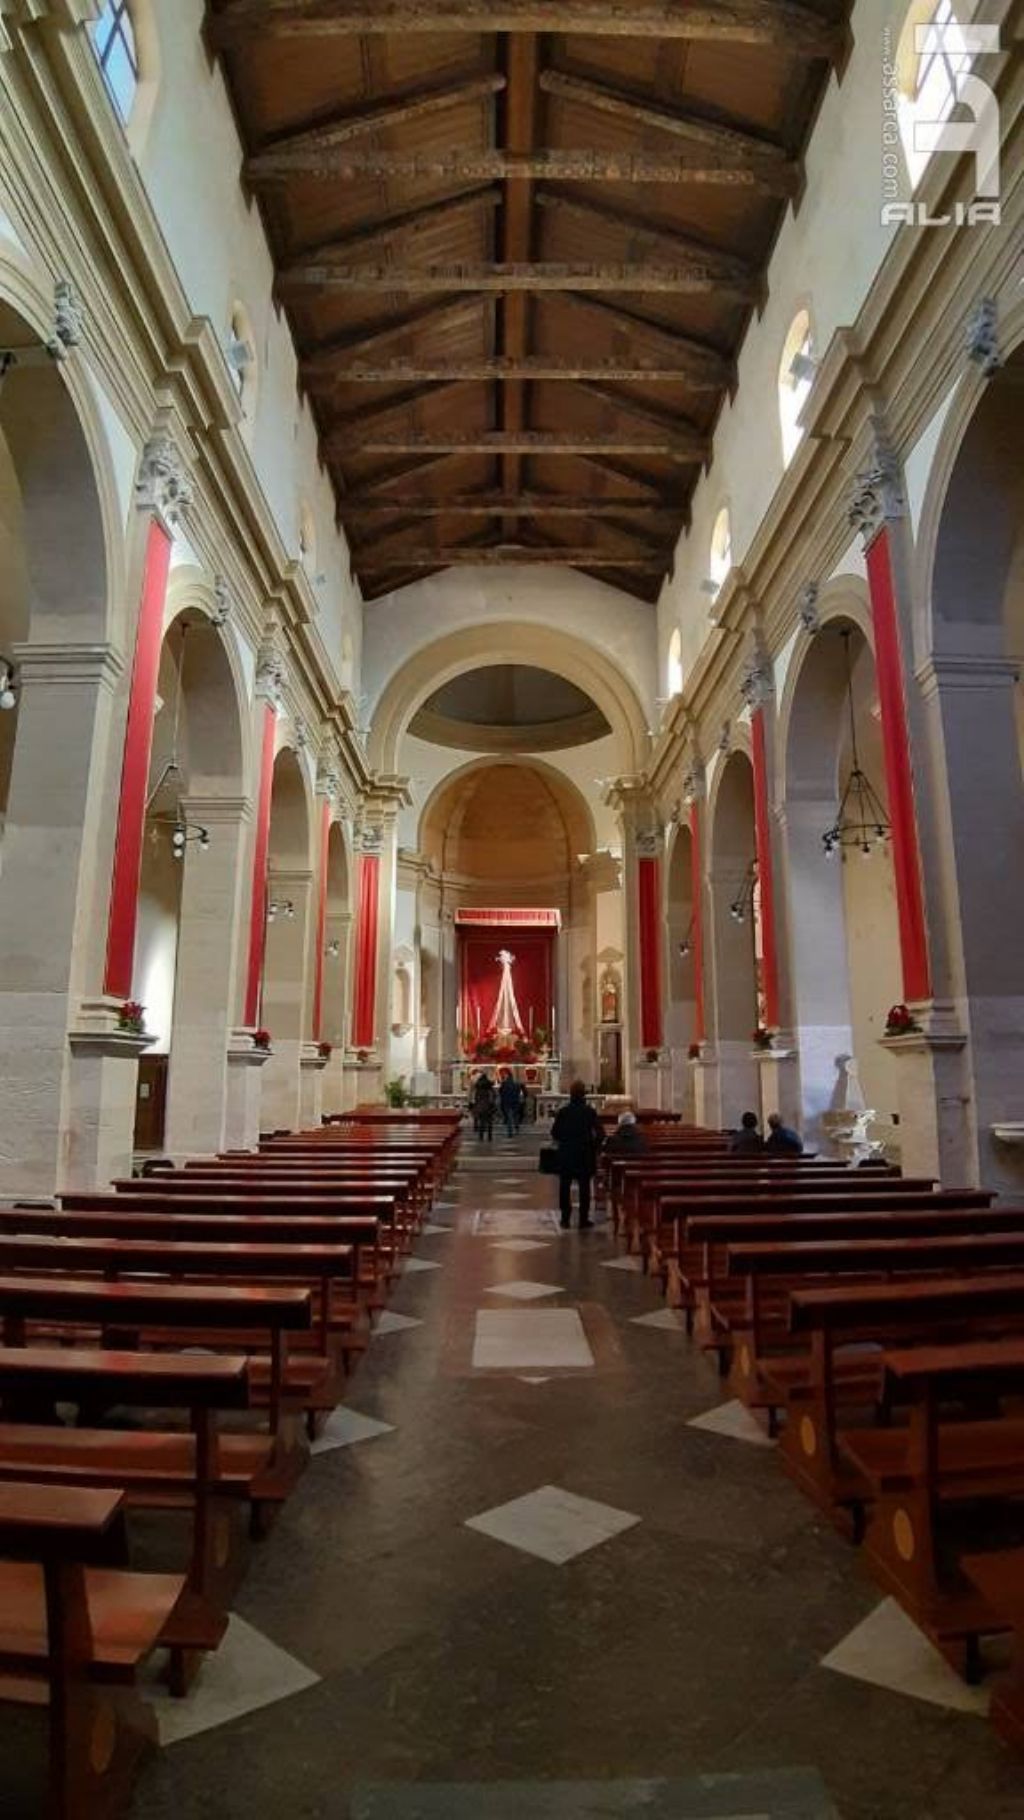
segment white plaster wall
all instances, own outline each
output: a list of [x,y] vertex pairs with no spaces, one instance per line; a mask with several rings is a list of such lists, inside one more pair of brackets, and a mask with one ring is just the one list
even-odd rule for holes
[[[486,755],[478,752],[445,748],[407,734],[399,747],[399,769],[410,781],[413,805],[401,811],[398,820],[398,845],[412,849],[417,848],[423,810],[442,781],[467,765],[488,762]],[[622,846],[615,814],[601,802],[597,780],[612,774],[618,743],[610,737],[566,751],[531,755],[541,764],[559,772],[576,786],[586,802],[594,819],[597,850],[607,849],[618,853]],[[530,754],[508,754],[510,761],[529,761]]]
[[[652,717],[658,692],[653,608],[595,579],[569,569],[527,565],[498,570],[468,566],[422,580],[365,606],[362,684],[371,711],[392,676],[415,653],[447,635],[465,628],[509,621],[522,622],[524,628],[522,662],[544,664],[542,634],[549,629],[573,635],[609,657],[630,681],[646,713]],[[536,626],[539,641],[535,648],[529,631]]]
[[751,323],[738,362],[738,386],[732,401],[726,400],[716,431],[712,465],[700,480],[693,501],[691,530],[679,541],[674,577],[666,583],[659,605],[659,649],[663,654],[676,624],[681,628],[684,677],[692,666],[710,629],[707,596],[700,592],[700,581],[707,576],[712,525],[722,504],[729,506],[733,561],[741,564],[784,473],[778,403],[778,369],[787,332],[800,306],[810,309],[815,356],[821,357],[836,330],[854,322],[896,230],[881,226],[882,84],[883,32],[888,25],[897,38],[904,14],[887,0],[859,0],[853,15],[854,47],[841,81],[832,73],[806,157],[806,187],[797,209],[790,205],[769,268],[769,297],[762,315]]
[[296,354],[286,319],[273,303],[273,265],[256,203],[246,200],[240,181],[242,152],[220,67],[210,62],[202,41],[203,0],[175,0],[154,9],[159,40],[160,82],[139,168],[180,279],[195,315],[209,317],[220,340],[226,339],[233,304],[242,302],[251,320],[258,359],[258,391],[253,424],[247,436],[258,479],[286,547],[297,557],[300,504],[308,501],[316,530],[316,572],[326,579],[314,587],[321,633],[340,680],[342,639],[351,636],[358,676],[361,597],[350,578],[347,542],[336,526],[332,487],[318,460],[315,429],[308,403],[299,396]]

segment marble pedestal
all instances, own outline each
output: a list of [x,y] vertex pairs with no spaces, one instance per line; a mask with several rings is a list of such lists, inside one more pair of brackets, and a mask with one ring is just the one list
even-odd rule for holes
[[258,1143],[261,1121],[262,1087],[262,1069],[270,1058],[272,1051],[253,1047],[250,1032],[235,1032],[227,1053],[227,1086],[225,1128],[225,1147],[229,1149],[255,1149]]

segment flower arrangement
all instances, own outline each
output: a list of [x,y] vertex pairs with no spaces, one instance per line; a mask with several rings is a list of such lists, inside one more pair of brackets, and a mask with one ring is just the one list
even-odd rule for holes
[[645,1051],[645,1061],[649,1064],[656,1064],[660,1059],[660,1051],[658,1047],[650,1046]]
[[406,1088],[404,1075],[393,1078],[385,1083],[385,1094],[388,1105],[393,1109],[399,1109],[405,1106],[410,1099]]
[[318,1053],[320,1058],[326,1062],[330,1060],[333,1052],[333,1046],[329,1041],[323,1040],[318,1043]]
[[269,1030],[261,1027],[254,1031],[253,1036],[253,1047],[259,1050],[269,1051],[271,1046],[271,1034]]
[[773,1033],[764,1026],[759,1024],[752,1033],[752,1040],[755,1048],[766,1052],[771,1050],[773,1046]]
[[908,1034],[919,1030],[920,1026],[905,1003],[899,1003],[892,1006],[887,1013],[885,1031],[886,1037],[896,1037]]
[[145,1006],[139,1002],[130,1000],[120,1006],[118,1014],[118,1029],[125,1032],[138,1035],[145,1034]]
[[701,1059],[702,1051],[702,1046],[700,1042],[694,1041],[689,1044],[688,1051],[688,1060],[695,1061]]

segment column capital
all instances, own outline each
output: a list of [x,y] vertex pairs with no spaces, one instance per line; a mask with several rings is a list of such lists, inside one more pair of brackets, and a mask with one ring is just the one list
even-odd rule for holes
[[798,610],[801,623],[805,631],[814,636],[820,629],[820,618],[818,606],[820,584],[814,580],[809,580],[800,591],[798,598]]
[[154,429],[143,449],[135,485],[136,505],[155,516],[172,537],[177,521],[192,503],[193,485],[186,459],[177,440],[166,425],[161,424]]
[[974,303],[967,317],[965,327],[965,348],[968,360],[979,367],[984,378],[991,378],[1003,366],[1003,356],[999,340],[998,323],[998,307],[996,299],[991,296],[983,296]]
[[275,626],[267,632],[258,648],[255,675],[255,696],[276,710],[280,707],[287,680],[287,669]]
[[852,529],[860,534],[866,550],[888,522],[902,518],[906,513],[900,461],[885,432],[877,422],[874,426],[867,464],[857,473],[851,486],[848,507],[848,519]]

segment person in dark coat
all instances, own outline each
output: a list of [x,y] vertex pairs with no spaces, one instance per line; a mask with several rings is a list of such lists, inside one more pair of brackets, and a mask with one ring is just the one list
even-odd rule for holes
[[742,1116],[740,1130],[733,1133],[730,1145],[730,1155],[741,1156],[760,1154],[765,1150],[764,1141],[759,1131],[757,1114],[747,1111]]
[[559,1151],[560,1207],[562,1229],[568,1229],[571,1223],[573,1181],[577,1182],[579,1193],[579,1225],[581,1230],[590,1227],[591,1188],[602,1138],[600,1121],[594,1108],[587,1101],[585,1084],[578,1080],[571,1085],[569,1102],[558,1111],[552,1125],[552,1137]]
[[485,1071],[477,1078],[473,1092],[472,1106],[475,1132],[478,1138],[493,1141],[493,1129],[497,1098],[493,1083]]
[[765,1143],[765,1152],[775,1155],[785,1155],[798,1156],[803,1154],[804,1146],[799,1134],[793,1129],[785,1125],[780,1114],[772,1112],[768,1119],[769,1133]]
[[501,1112],[504,1119],[508,1137],[512,1139],[517,1133],[521,1115],[521,1090],[518,1082],[509,1070],[504,1070],[501,1078],[498,1093]]
[[648,1147],[645,1135],[637,1120],[635,1113],[628,1110],[619,1115],[616,1130],[607,1141],[605,1148],[607,1154],[623,1157],[639,1156],[647,1153]]

